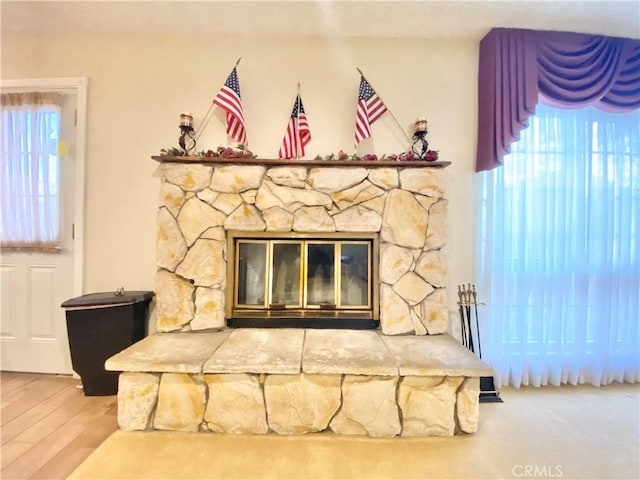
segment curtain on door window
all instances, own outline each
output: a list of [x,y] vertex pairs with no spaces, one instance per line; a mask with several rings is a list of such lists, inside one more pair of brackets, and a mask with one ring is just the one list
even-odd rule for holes
[[597,385],[626,381],[640,382],[640,111],[615,115],[594,109],[560,110],[538,105],[529,125],[504,161],[504,166],[481,174],[477,290],[487,302],[482,330],[483,353],[494,369],[497,386],[508,384],[515,386],[588,382]]
[[2,199],[0,229],[0,241],[3,249],[12,248],[50,250],[60,249],[60,191],[59,187],[60,175],[60,167],[58,153],[58,137],[60,116],[61,94],[53,92],[30,92],[1,94],[2,132],[1,184]]

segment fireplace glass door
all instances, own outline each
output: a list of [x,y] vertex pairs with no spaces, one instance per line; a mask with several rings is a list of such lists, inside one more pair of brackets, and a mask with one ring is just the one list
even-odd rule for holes
[[268,305],[273,308],[279,308],[290,307],[297,308],[301,306],[302,268],[301,254],[302,250],[301,245],[297,242],[278,241],[267,243],[264,247],[269,247],[271,260],[270,264],[266,268],[271,272],[270,276],[269,301]]
[[235,257],[233,317],[252,316],[286,316],[295,318],[303,316],[321,317],[360,316],[373,319],[372,262],[373,241],[366,239],[272,239],[235,239]]

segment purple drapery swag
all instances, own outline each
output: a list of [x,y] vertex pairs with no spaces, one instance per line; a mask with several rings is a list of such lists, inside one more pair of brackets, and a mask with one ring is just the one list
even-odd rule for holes
[[640,108],[640,40],[578,33],[496,28],[484,37],[480,44],[478,87],[478,129],[476,171],[490,170],[502,165],[502,158],[510,152],[510,145],[519,139],[519,133],[528,126],[528,118],[534,114],[536,105],[541,103],[558,108],[579,108],[590,106],[612,112],[623,112]]

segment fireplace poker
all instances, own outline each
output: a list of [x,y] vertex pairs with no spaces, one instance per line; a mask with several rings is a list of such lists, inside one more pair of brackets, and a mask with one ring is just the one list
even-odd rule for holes
[[478,348],[479,358],[483,359],[482,358],[481,345],[481,340],[479,326],[478,312],[477,293],[475,283],[472,286],[471,292],[473,300],[473,303],[475,307],[475,315],[476,325],[478,344]]
[[472,327],[471,316],[471,305],[470,284],[468,284],[468,289],[464,291],[464,285],[463,287],[464,295],[466,299],[465,306],[467,314],[467,323],[469,334],[469,343],[471,352],[475,353],[475,348],[474,344]]
[[464,301],[463,294],[462,286],[458,284],[459,307],[460,312],[461,328],[461,336],[463,345],[468,348],[468,344],[465,325]]

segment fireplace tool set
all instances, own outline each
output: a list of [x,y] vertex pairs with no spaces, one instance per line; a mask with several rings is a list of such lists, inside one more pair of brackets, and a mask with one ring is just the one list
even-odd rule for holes
[[[477,292],[475,284],[470,284],[464,285],[458,285],[458,289],[461,336],[462,344],[472,352],[476,354],[482,360],[482,354],[480,334],[478,314],[478,305],[484,305],[477,301]],[[494,385],[493,377],[480,377],[480,402],[502,402]]]

